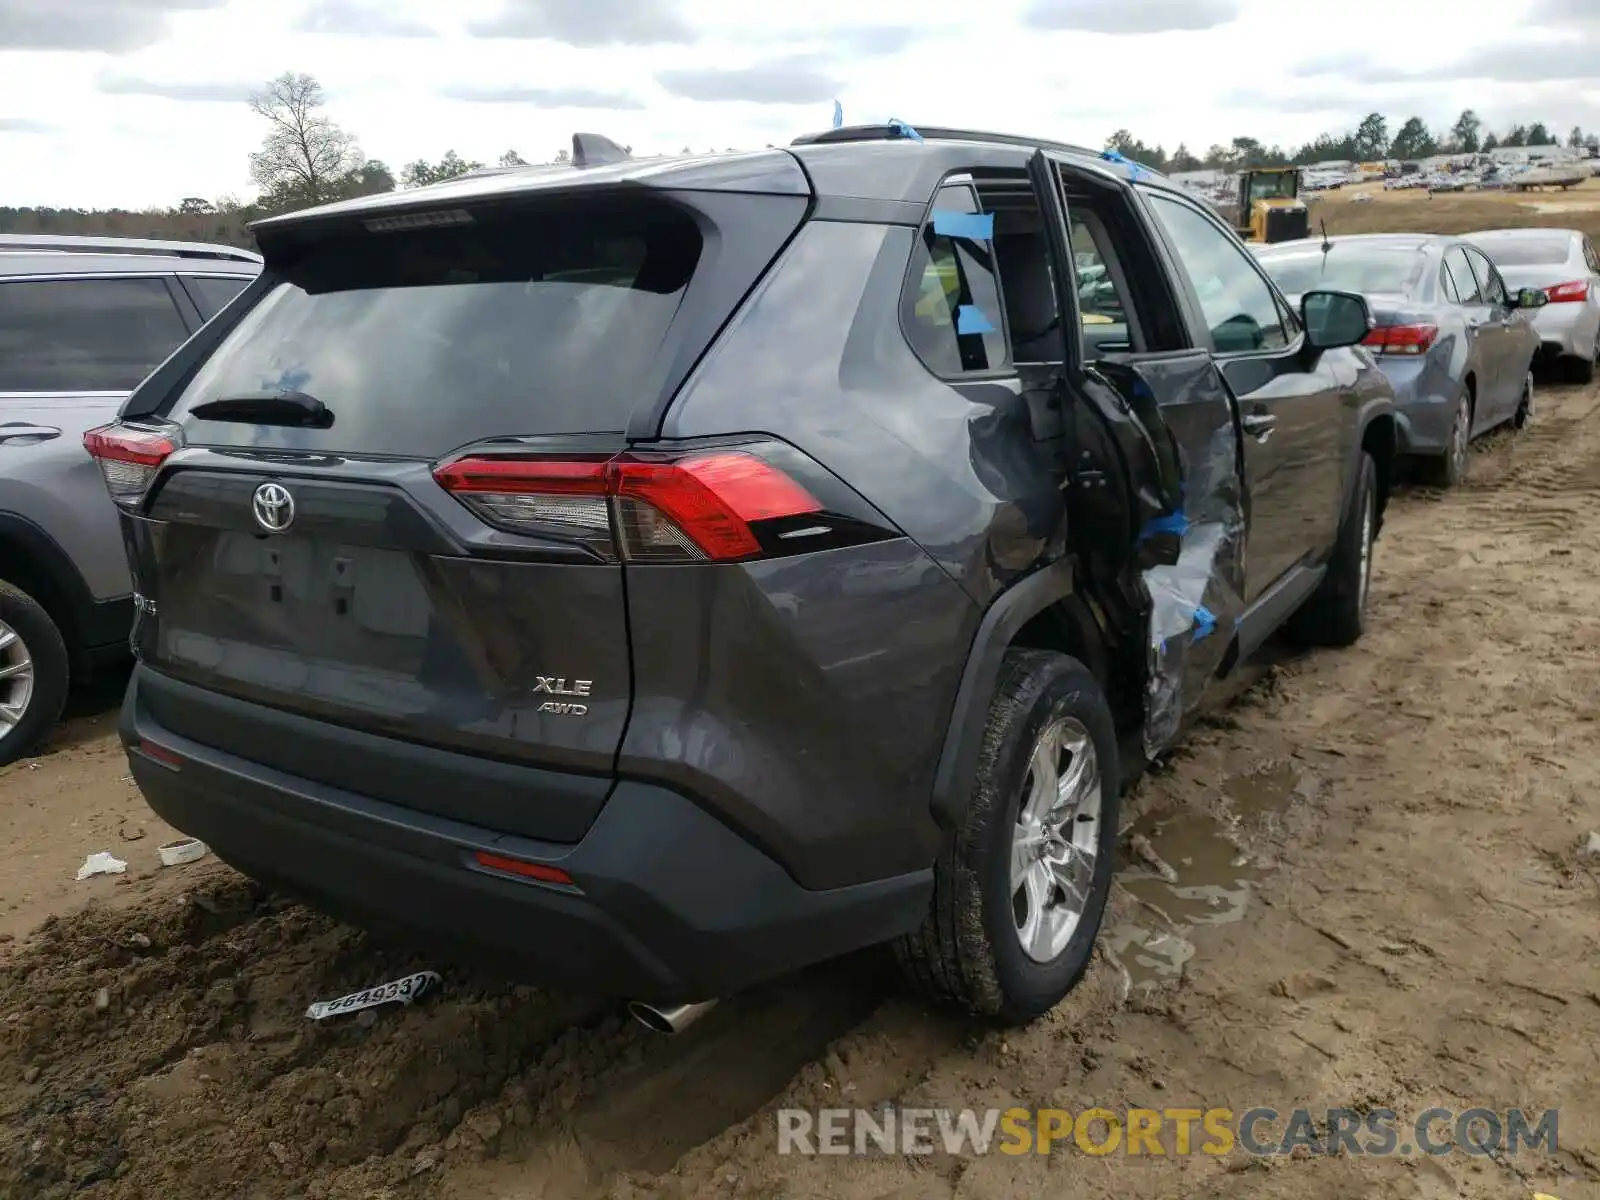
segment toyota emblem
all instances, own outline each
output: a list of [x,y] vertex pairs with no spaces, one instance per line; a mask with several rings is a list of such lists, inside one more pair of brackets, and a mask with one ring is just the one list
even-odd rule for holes
[[278,533],[287,530],[293,522],[295,515],[295,505],[292,495],[282,486],[276,483],[265,483],[258,487],[254,493],[252,501],[253,514],[258,524],[267,532]]

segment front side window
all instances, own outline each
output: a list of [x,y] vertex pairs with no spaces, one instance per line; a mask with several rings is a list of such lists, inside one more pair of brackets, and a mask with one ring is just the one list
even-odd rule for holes
[[1289,340],[1274,292],[1249,255],[1220,226],[1189,205],[1158,194],[1150,194],[1150,204],[1194,286],[1208,328],[1213,350],[1220,355],[1285,348]]
[[992,237],[975,236],[985,232],[982,221],[966,222],[959,218],[977,218],[979,210],[972,188],[954,184],[941,187],[934,204],[934,215],[919,234],[902,303],[904,329],[912,345],[929,369],[942,376],[999,370],[1007,363],[1006,343],[994,277]]
[[129,392],[187,338],[188,330],[163,279],[149,278],[84,278],[61,280],[16,280],[0,282],[0,392]]

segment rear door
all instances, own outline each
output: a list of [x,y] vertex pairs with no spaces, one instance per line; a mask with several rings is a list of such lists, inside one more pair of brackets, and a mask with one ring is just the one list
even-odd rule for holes
[[[1243,611],[1244,524],[1236,406],[1207,349],[1194,345],[1180,317],[1169,274],[1130,191],[1078,185],[1068,169],[1062,207],[1070,256],[1056,250],[1062,276],[1071,275],[1064,320],[1076,320],[1083,385],[1070,403],[1110,434],[1130,472],[1141,524],[1134,534],[1139,566],[1151,602],[1149,637],[1153,674],[1146,694],[1145,751],[1154,755],[1173,742],[1185,718],[1197,708],[1228,647],[1234,621]],[[1078,539],[1083,538],[1087,514],[1079,508]],[[1048,196],[1050,189],[1036,178],[1035,189]]]
[[1494,348],[1496,388],[1492,410],[1485,415],[1492,424],[1508,419],[1513,415],[1520,400],[1521,386],[1534,350],[1526,316],[1510,306],[1506,286],[1499,272],[1481,251],[1469,246],[1463,249],[1474,271],[1485,316],[1485,340]]
[[0,279],[0,511],[11,510],[46,528],[74,562],[95,599],[113,599],[129,593],[128,575],[114,514],[98,469],[83,450],[82,433],[111,419],[131,389],[188,338],[189,332],[166,275],[77,275]]
[[1497,414],[1504,404],[1505,342],[1500,315],[1485,295],[1483,281],[1466,247],[1459,245],[1448,250],[1445,260],[1460,299],[1466,324],[1470,356],[1470,367],[1476,379],[1476,400],[1473,432],[1477,433],[1498,419]]
[[[804,209],[801,197],[739,197],[742,206],[782,201],[795,220],[760,226],[760,247],[746,245],[735,225],[715,230],[723,256],[714,257],[693,210],[650,194],[626,200],[451,210],[432,223],[382,220],[324,230],[291,228],[266,245],[268,288],[223,334],[216,349],[156,415],[176,423],[183,438],[134,519],[141,587],[155,607],[136,634],[145,665],[176,680],[292,715],[356,731],[379,770],[353,780],[340,763],[218,725],[197,706],[169,706],[163,724],[251,759],[406,805],[554,841],[579,837],[594,807],[551,805],[493,773],[503,762],[609,778],[631,705],[631,680],[623,575],[606,488],[606,463],[625,449],[629,420],[673,386],[669,369],[708,314],[695,300],[713,267],[750,252],[769,261]],[[393,769],[400,752],[370,739],[400,739],[460,754],[455,786]]]

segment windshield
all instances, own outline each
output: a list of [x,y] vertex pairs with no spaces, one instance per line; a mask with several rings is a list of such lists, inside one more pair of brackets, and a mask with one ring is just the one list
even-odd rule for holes
[[1261,265],[1286,294],[1297,295],[1313,290],[1326,289],[1366,293],[1406,294],[1411,290],[1420,277],[1424,261],[1424,253],[1416,248],[1380,248],[1336,244],[1325,254],[1319,249],[1287,255],[1262,254],[1259,258]]
[[1510,238],[1483,238],[1475,243],[1497,266],[1506,267],[1561,264],[1569,257],[1569,240],[1565,237],[1529,236]]
[[1296,174],[1292,172],[1279,172],[1253,175],[1250,182],[1250,198],[1252,202],[1267,199],[1294,199],[1296,194]]
[[[294,258],[268,265],[276,286],[249,311],[187,385],[173,413],[197,443],[427,457],[487,436],[621,431],[636,406],[656,388],[663,343],[700,257],[702,240],[690,216],[663,203],[649,202],[584,212],[491,212],[467,224],[390,233],[348,234],[313,242]],[[331,428],[322,430],[199,419],[187,413],[205,402],[262,392],[309,392],[335,415]]]

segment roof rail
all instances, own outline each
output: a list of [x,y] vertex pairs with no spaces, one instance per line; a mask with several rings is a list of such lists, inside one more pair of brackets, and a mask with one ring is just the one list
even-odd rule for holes
[[210,243],[88,235],[0,234],[0,250],[20,252],[25,251],[96,254],[128,254],[159,255],[183,258],[210,259],[260,264],[264,261],[259,254],[242,248]]
[[[990,132],[915,125],[914,130],[925,140],[956,140],[1011,145],[1023,148],[1040,148],[1089,156],[1098,158],[1102,152],[1077,145],[1050,140]],[[848,143],[888,140],[902,140],[905,136],[902,124],[846,126],[812,134],[805,134],[793,139],[792,145]]]

